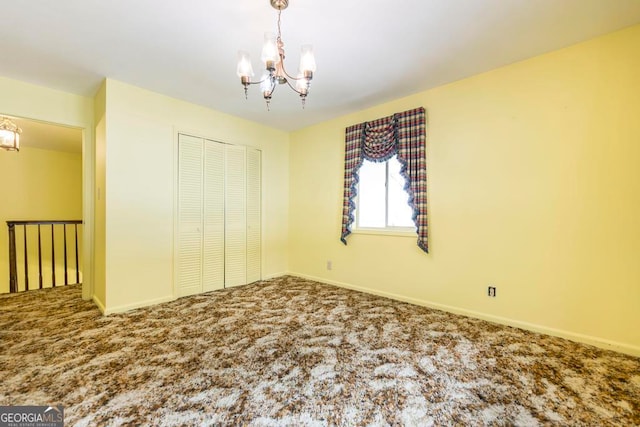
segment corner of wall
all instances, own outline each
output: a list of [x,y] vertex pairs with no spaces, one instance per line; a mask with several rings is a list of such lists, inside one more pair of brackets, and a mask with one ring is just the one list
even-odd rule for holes
[[104,302],[102,301],[94,294],[92,298],[92,300],[96,305],[102,314],[104,315],[106,314],[106,310]]

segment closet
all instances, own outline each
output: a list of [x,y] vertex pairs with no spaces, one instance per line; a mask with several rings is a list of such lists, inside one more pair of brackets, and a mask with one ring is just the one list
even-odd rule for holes
[[178,297],[250,283],[261,279],[261,151],[249,147],[227,144],[182,134],[178,136],[178,174],[176,259],[176,283]]

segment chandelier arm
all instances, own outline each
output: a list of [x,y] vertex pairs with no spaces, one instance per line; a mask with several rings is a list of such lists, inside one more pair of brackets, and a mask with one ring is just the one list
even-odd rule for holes
[[242,84],[246,86],[253,85],[257,85],[261,84],[265,81],[271,77],[268,74],[266,77],[259,81],[249,81],[245,83],[243,82]]
[[281,54],[281,66],[282,70],[287,78],[289,79],[298,81],[299,80],[304,80],[305,78],[304,76],[300,77],[294,77],[288,74],[288,73],[286,70],[284,63],[284,58]]
[[263,79],[262,81],[254,82],[249,82],[248,85],[257,85],[262,83],[263,82],[265,81]]
[[306,96],[308,94],[305,94],[302,92],[298,90],[287,80],[286,82],[289,87],[295,92],[302,96]]

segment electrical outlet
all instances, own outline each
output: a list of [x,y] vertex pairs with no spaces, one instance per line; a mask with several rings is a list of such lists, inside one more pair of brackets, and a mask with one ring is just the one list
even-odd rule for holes
[[491,297],[496,297],[496,287],[494,286],[489,286],[488,289],[488,296]]
[[326,266],[327,270],[332,270],[332,262],[331,260],[327,260]]

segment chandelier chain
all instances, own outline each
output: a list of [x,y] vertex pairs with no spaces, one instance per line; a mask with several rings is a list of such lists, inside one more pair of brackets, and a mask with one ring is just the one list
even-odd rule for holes
[[277,36],[277,40],[280,44],[281,42],[281,17],[282,9],[279,9],[278,12],[277,29],[278,33]]

